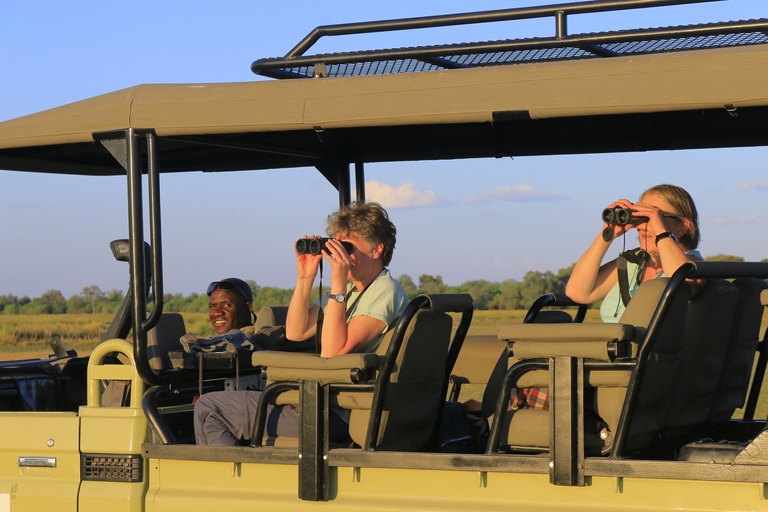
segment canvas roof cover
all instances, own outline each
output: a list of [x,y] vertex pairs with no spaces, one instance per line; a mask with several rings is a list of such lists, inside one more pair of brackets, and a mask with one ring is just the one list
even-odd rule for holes
[[158,135],[160,172],[265,169],[314,165],[330,162],[363,162],[484,157],[761,145],[768,145],[768,44],[588,60],[561,61],[398,74],[216,84],[142,85],[0,123],[0,169],[100,175],[124,174],[118,163],[94,139],[94,133],[132,128],[153,131]]

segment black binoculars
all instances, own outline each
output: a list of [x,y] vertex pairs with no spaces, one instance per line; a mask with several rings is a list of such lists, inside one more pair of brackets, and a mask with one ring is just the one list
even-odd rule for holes
[[601,216],[603,221],[607,224],[612,225],[628,225],[626,224],[634,225],[641,224],[648,221],[650,217],[644,216],[636,216],[634,210],[620,207],[616,207],[614,208],[608,208],[604,209]]
[[614,231],[611,225],[637,225],[648,221],[650,217],[635,214],[634,210],[621,207],[617,207],[613,208],[607,208],[603,210],[601,217],[604,223],[610,225],[604,229],[602,234],[603,238],[606,242],[610,242],[613,239]]
[[[309,239],[304,238],[297,240],[295,246],[298,254],[304,254],[319,255],[326,247],[327,242],[332,238],[319,238]],[[350,254],[354,249],[354,245],[350,242],[342,241],[341,243],[345,250]]]

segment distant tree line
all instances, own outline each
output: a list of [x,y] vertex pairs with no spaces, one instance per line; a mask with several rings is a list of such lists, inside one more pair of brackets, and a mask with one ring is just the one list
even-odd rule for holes
[[[504,310],[527,309],[536,298],[545,293],[563,293],[575,264],[555,272],[528,271],[521,281],[510,279],[499,282],[480,280],[469,281],[457,286],[448,286],[440,275],[421,274],[416,284],[407,273],[396,278],[404,287],[409,299],[425,293],[469,293],[474,300],[476,310]],[[39,298],[19,297],[13,295],[0,295],[0,314],[63,314],[116,313],[124,297],[124,292],[117,290],[104,292],[96,285],[86,287],[78,294],[66,299],[59,290],[48,290]],[[288,305],[294,290],[274,287],[262,287],[252,280],[246,280],[253,293],[253,305],[256,312],[263,306]],[[164,294],[164,312],[206,312],[208,307],[208,295],[193,293],[188,296],[169,294]],[[707,261],[745,261],[742,257],[720,254],[706,258]],[[312,302],[320,295],[317,286],[311,297]]]

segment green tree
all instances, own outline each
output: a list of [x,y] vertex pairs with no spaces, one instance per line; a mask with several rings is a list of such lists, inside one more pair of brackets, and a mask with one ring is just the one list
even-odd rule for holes
[[82,298],[91,303],[91,313],[95,314],[96,310],[96,303],[105,297],[105,293],[101,291],[99,287],[95,285],[84,287],[80,294]]
[[251,290],[253,295],[255,296],[261,287],[253,280],[245,280],[246,284],[250,287]]
[[396,279],[403,287],[409,300],[409,301],[413,299],[418,296],[418,289],[410,276],[406,274],[402,274]]
[[41,295],[40,299],[47,304],[52,305],[57,302],[66,302],[66,300],[62,294],[60,290],[49,290]]
[[87,303],[81,296],[77,295],[73,295],[67,300],[66,309],[67,313],[74,314],[84,313],[88,312],[87,309]]
[[522,285],[521,283],[513,279],[509,279],[499,283],[499,294],[496,295],[489,306],[490,309],[503,310],[508,310],[521,309],[528,306],[524,305],[521,291]]
[[446,293],[448,287],[443,282],[441,275],[434,276],[423,274],[419,278],[419,293],[426,294],[435,294]]
[[705,257],[705,261],[720,262],[743,262],[745,261],[743,257],[731,255],[723,254],[716,254],[718,255],[709,256]]
[[[17,307],[18,301],[18,297],[12,294],[0,295],[0,312],[8,314],[15,314]],[[11,309],[13,309],[14,313],[10,313]]]
[[461,285],[461,289],[473,297],[474,305],[475,309],[480,310],[490,309],[496,296],[500,294],[500,289],[498,284],[483,280],[467,281]]

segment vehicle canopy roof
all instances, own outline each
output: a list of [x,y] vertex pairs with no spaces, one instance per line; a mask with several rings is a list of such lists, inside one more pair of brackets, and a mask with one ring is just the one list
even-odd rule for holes
[[[160,172],[264,169],[345,163],[559,154],[768,145],[768,35],[768,19],[685,27],[567,36],[559,24],[557,37],[311,56],[292,55],[282,59],[264,59],[253,63],[254,72],[280,78],[307,78],[239,83],[141,85],[0,123],[0,169],[93,175],[121,175],[126,171],[96,141],[99,133],[131,129],[154,132],[159,138],[158,152]],[[602,6],[606,2],[583,2],[572,6]],[[515,9],[500,12],[510,18],[522,14]],[[556,10],[539,8],[536,15],[556,14]]]

